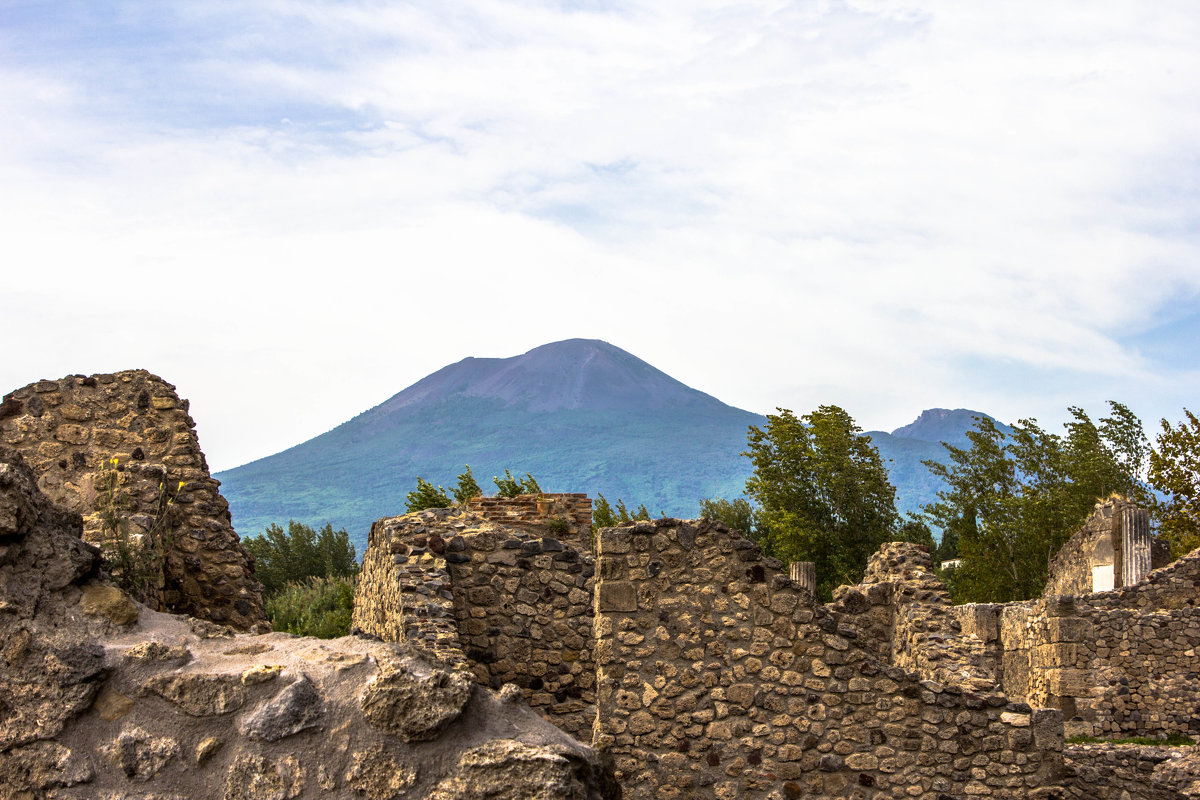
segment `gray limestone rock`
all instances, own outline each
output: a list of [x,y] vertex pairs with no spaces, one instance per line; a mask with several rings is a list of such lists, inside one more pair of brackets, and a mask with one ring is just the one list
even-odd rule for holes
[[165,674],[152,677],[142,687],[141,693],[157,695],[173,703],[190,716],[205,717],[227,714],[242,707],[245,702],[245,693],[237,676],[206,674]]
[[245,719],[240,726],[242,734],[251,738],[266,741],[275,741],[318,726],[324,713],[324,705],[320,695],[306,676],[283,689],[273,698]]

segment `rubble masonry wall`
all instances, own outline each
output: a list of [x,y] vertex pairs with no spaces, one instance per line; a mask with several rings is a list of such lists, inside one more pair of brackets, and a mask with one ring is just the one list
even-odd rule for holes
[[532,528],[525,530],[499,525],[463,509],[434,509],[380,521],[374,524],[355,595],[354,628],[390,641],[422,640],[444,656],[457,649],[479,682],[497,689],[509,682],[520,687],[529,704],[562,729],[584,741],[590,740],[595,714],[595,670],[592,657],[592,602],[594,558]]
[[1062,717],[1054,710],[1033,711],[997,693],[976,693],[929,681],[879,660],[851,622],[817,604],[752,543],[716,522],[663,519],[599,531],[596,598],[597,723],[594,744],[612,754],[627,797],[640,800],[826,797],[1035,797],[1056,783],[1061,767]]
[[186,400],[179,399],[174,386],[143,370],[40,381],[7,394],[0,406],[0,442],[14,447],[34,470],[41,490],[56,502],[84,516],[84,537],[98,543],[104,535],[99,507],[108,500],[108,481],[116,479],[117,506],[130,535],[162,540],[166,546],[162,580],[153,599],[162,608],[245,629],[266,621],[260,598],[261,587],[253,578],[253,563],[231,525],[228,504],[218,491],[219,482],[210,477]]

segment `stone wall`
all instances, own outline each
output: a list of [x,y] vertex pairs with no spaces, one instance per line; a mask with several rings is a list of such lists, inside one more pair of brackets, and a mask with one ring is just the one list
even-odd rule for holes
[[1004,691],[1033,705],[1062,709],[1068,735],[1122,736],[1170,733],[1200,735],[1200,557],[1199,550],[1162,569],[1156,570],[1139,583],[1112,591],[1079,596],[1058,596],[1030,602],[983,606],[965,606],[954,609],[960,620],[974,627],[999,667]]
[[849,615],[825,609],[782,573],[781,563],[763,557],[757,546],[718,522],[663,519],[600,530],[597,541],[599,579],[596,586],[597,723],[594,744],[613,754],[626,796],[636,799],[850,797],[1052,797],[1061,765],[1062,717],[1054,710],[1033,711],[997,693],[978,693],[930,681],[882,661]]
[[56,502],[83,515],[85,539],[97,542],[104,538],[102,507],[114,507],[135,542],[159,542],[166,548],[161,578],[146,597],[158,607],[246,629],[265,621],[252,562],[231,525],[229,509],[208,469],[198,443],[187,401],[179,399],[173,386],[143,370],[115,373],[40,381],[6,395],[0,409],[0,442],[16,448],[37,473],[38,487]]
[[1148,513],[1118,495],[1097,502],[1095,510],[1079,531],[1073,535],[1052,560],[1044,596],[1086,594],[1097,591],[1105,591],[1137,583],[1152,570],[1166,565],[1169,560],[1169,548],[1150,534]]
[[831,609],[852,617],[854,623],[864,634],[864,646],[885,662],[916,672],[923,679],[959,686],[976,692],[992,692],[1000,687],[994,662],[984,642],[971,634],[963,635],[961,622],[950,601],[949,594],[934,572],[928,547],[909,543],[895,542],[886,544],[869,559],[862,584],[854,587],[843,586],[836,591]]
[[536,532],[549,534],[580,549],[591,550],[592,500],[584,493],[541,493],[508,498],[500,497],[475,497],[466,504],[469,510],[487,519],[510,527],[527,529]]
[[[391,642],[413,642],[436,653],[444,660],[458,664],[466,664],[459,638],[450,576],[445,557],[446,541],[435,532],[455,512],[451,509],[433,509],[406,516],[381,519],[372,524],[361,571],[357,579],[352,621],[354,630]],[[451,546],[458,548],[462,540],[451,536]]]
[[1066,798],[1073,800],[1176,800],[1200,797],[1200,755],[1192,752],[1198,748],[1181,748],[1162,745],[1145,745],[1096,743],[1068,745],[1065,749],[1064,789]]
[[455,648],[480,683],[497,689],[508,683],[519,686],[530,705],[564,730],[581,739],[590,739],[595,710],[592,626],[593,557],[533,527],[522,528],[498,524],[463,509],[437,509],[381,520],[373,525],[357,588],[353,624],[357,630],[391,641],[422,639],[434,644],[444,654]]
[[0,797],[11,800],[360,800],[518,798],[534,800],[618,800],[620,792],[594,752],[539,718],[511,691],[497,694],[473,684],[466,672],[413,647],[350,637],[321,641],[283,634],[238,635],[223,625],[142,608],[97,576],[97,549],[80,539],[81,517],[49,502],[35,487],[33,474],[13,451],[0,446],[0,759]]

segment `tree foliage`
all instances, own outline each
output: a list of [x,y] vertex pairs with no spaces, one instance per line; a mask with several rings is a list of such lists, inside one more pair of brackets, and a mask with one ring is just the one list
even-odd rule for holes
[[309,577],[303,580],[289,582],[265,600],[264,605],[274,630],[319,638],[333,638],[348,635],[353,611],[354,580],[347,577]]
[[1161,420],[1161,429],[1156,438],[1156,447],[1149,455],[1149,474],[1151,483],[1163,493],[1166,499],[1157,499],[1154,506],[1160,525],[1160,537],[1170,543],[1173,557],[1179,557],[1200,546],[1200,419],[1186,407],[1183,411],[1186,419],[1174,427],[1165,419]]
[[623,501],[618,497],[615,508],[602,494],[598,494],[594,507],[592,517],[592,529],[593,533],[604,527],[612,527],[633,521],[649,521],[651,516],[644,503],[639,505],[638,509],[631,514]]
[[741,532],[747,536],[751,536],[758,527],[755,520],[756,514],[755,510],[746,498],[736,498],[732,501],[724,498],[714,498],[700,500],[700,517],[722,522],[730,528]]
[[465,465],[465,471],[457,476],[457,485],[453,491],[454,501],[459,504],[464,504],[474,498],[482,495],[482,490],[474,478],[471,469],[469,465]]
[[932,473],[947,482],[937,501],[923,510],[943,532],[943,541],[956,545],[964,564],[956,570],[954,591],[956,602],[1006,602],[1039,596],[1045,584],[1050,560],[1086,519],[1097,500],[1116,492],[1146,506],[1152,501],[1143,477],[1150,450],[1139,419],[1122,404],[1110,402],[1110,415],[1096,425],[1082,409],[1073,406],[1063,435],[1045,431],[1034,419],[1020,420],[1006,436],[989,417],[977,417],[975,429],[967,433],[970,447],[945,446],[949,463],[924,462]]
[[785,561],[814,561],[820,594],[828,599],[836,586],[860,580],[868,557],[893,536],[899,520],[895,508],[895,492],[877,450],[846,411],[836,406],[821,406],[815,411],[798,418],[788,409],[779,409],[779,415],[768,415],[766,428],[750,427],[746,454],[752,461],[753,473],[746,486],[746,493],[758,503],[761,523],[753,534],[768,554]]
[[619,522],[610,503],[602,494],[598,494],[594,507],[592,517],[592,527],[593,533],[602,528],[616,526]]
[[417,489],[406,494],[406,512],[411,513],[431,508],[446,508],[452,506],[452,501],[441,486],[435,486],[418,475],[417,480]]
[[345,529],[334,531],[329,523],[318,532],[304,524],[291,520],[286,531],[277,524],[271,524],[262,535],[243,539],[244,548],[255,558],[255,576],[264,586],[264,598],[271,596],[290,582],[301,581],[311,577],[353,577],[358,571],[357,553]]
[[542,490],[531,474],[527,472],[524,479],[515,479],[506,467],[504,479],[493,476],[493,481],[497,487],[499,496],[509,498],[525,494],[541,494]]

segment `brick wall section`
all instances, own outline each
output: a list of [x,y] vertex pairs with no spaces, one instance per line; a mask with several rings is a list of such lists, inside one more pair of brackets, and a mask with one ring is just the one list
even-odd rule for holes
[[[96,542],[102,538],[97,504],[106,471],[112,470],[111,459],[117,459],[119,492],[128,497],[127,521],[130,533],[151,537],[164,535],[169,547],[157,598],[160,608],[246,629],[266,621],[260,598],[261,586],[253,579],[253,561],[243,549],[232,526],[227,502],[218,492],[219,482],[210,477],[185,400],[180,400],[174,386],[143,370],[40,381],[8,394],[0,406],[0,442],[16,448],[38,476],[38,485],[51,499],[84,515],[84,537]],[[169,508],[163,508],[164,493],[172,500]]]
[[[468,509],[491,521],[511,527],[524,528],[541,533],[548,533],[578,549],[591,550],[592,502],[585,493],[541,493],[508,498],[496,497],[478,497],[468,501]],[[552,532],[546,526],[552,520],[559,520],[566,523],[566,531]]]
[[763,557],[757,546],[717,522],[663,519],[599,531],[596,596],[597,726],[594,743],[613,754],[627,797],[639,800],[829,797],[1052,797],[1061,765],[1062,717],[1053,710],[1033,711],[996,693],[978,694],[931,682],[880,661],[871,650],[860,646],[858,628],[815,602],[783,574],[779,562]]
[[1154,572],[1134,586],[1076,597],[1062,596],[999,606],[960,607],[954,611],[962,618],[993,619],[979,624],[981,636],[1002,666],[1000,675],[1005,692],[1035,705],[1062,709],[1067,733],[1107,736],[1154,735],[1173,732],[1200,735],[1200,550]]
[[496,689],[509,682],[519,686],[530,704],[556,725],[582,740],[590,740],[595,714],[595,671],[592,656],[592,601],[594,565],[593,557],[537,530],[500,525],[461,509],[438,509],[377,521],[372,528],[356,593],[353,624],[358,630],[394,642],[422,636],[443,650],[456,649],[480,682]]

